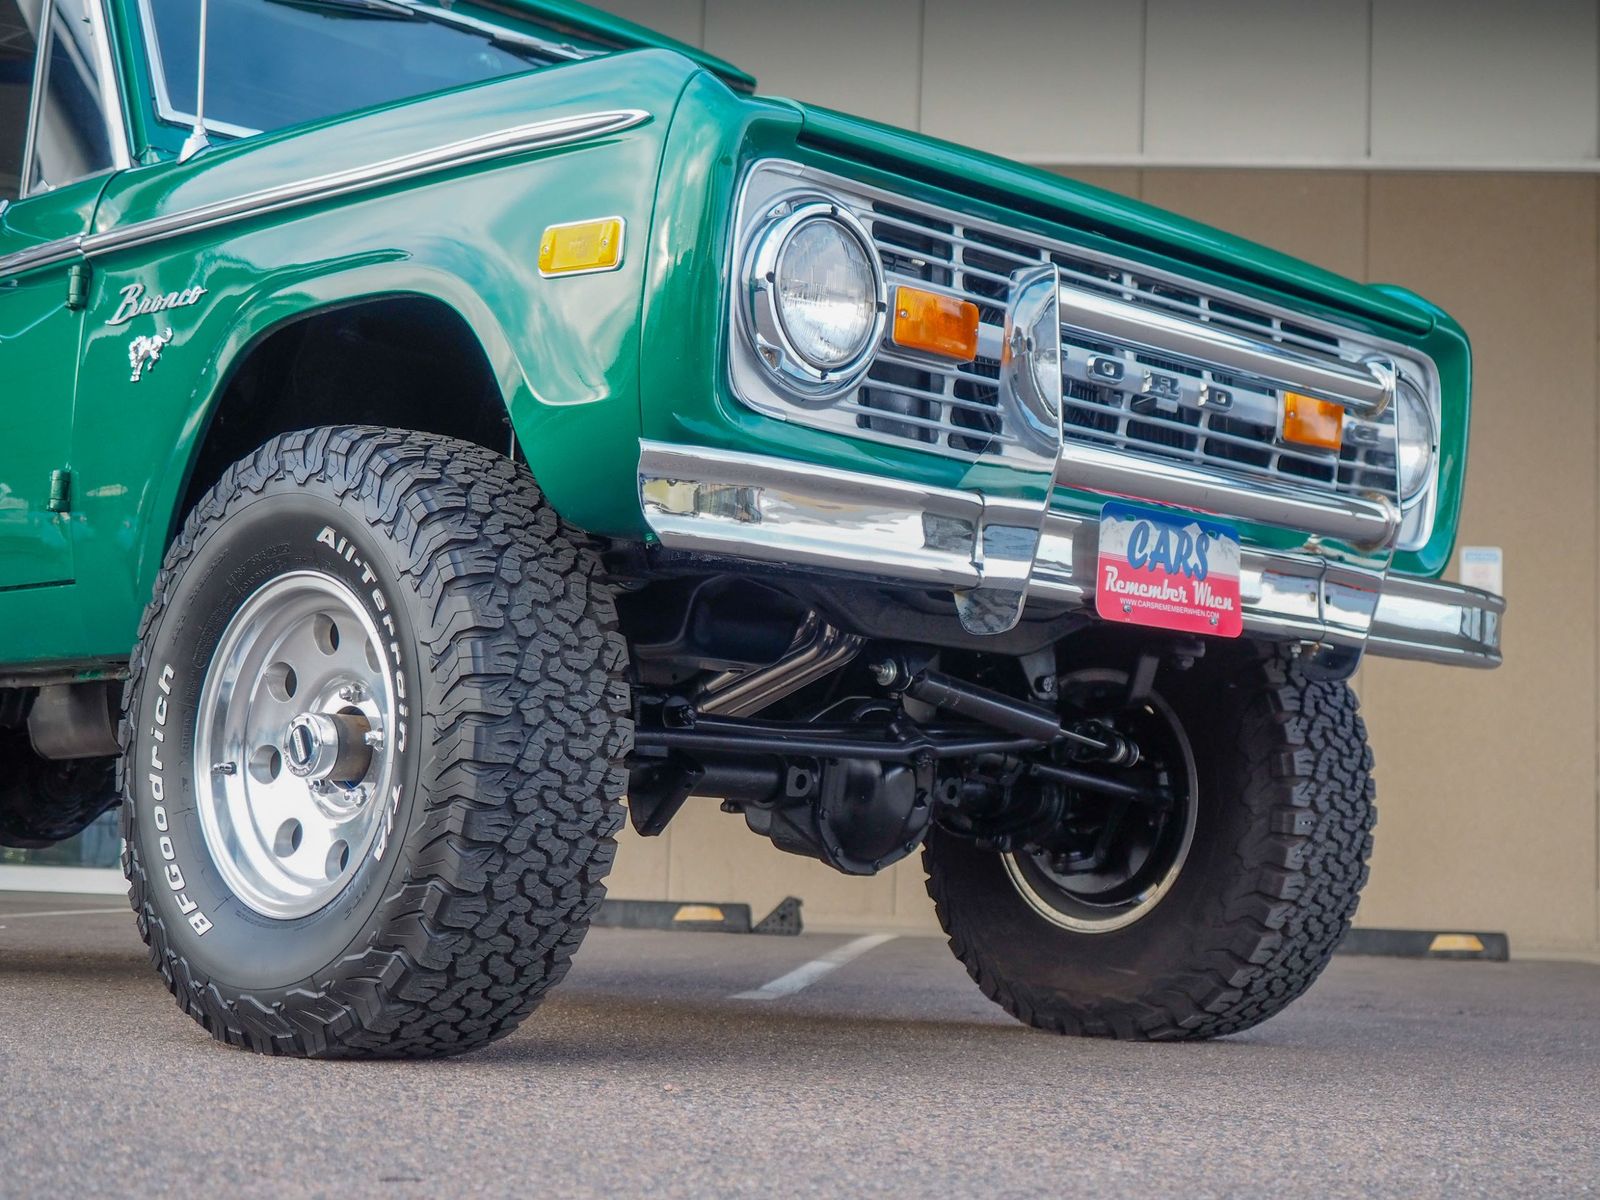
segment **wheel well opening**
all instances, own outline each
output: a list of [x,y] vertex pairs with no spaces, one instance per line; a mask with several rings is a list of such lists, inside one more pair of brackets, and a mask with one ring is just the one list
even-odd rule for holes
[[457,313],[442,302],[422,297],[389,297],[319,312],[277,329],[251,348],[233,373],[215,409],[176,517],[179,522],[228,466],[280,433],[320,425],[355,423],[395,427],[456,437],[505,453],[512,437],[501,390],[477,336]]

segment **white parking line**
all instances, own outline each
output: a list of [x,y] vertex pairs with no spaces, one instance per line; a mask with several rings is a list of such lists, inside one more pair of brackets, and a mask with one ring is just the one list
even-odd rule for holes
[[14,913],[0,913],[0,921],[20,919],[86,915],[131,914],[131,909],[126,906],[120,908],[80,909]]
[[894,939],[895,934],[874,934],[855,939],[779,977],[756,989],[735,994],[729,998],[736,1000],[768,1001],[795,994],[827,975],[873,949]]

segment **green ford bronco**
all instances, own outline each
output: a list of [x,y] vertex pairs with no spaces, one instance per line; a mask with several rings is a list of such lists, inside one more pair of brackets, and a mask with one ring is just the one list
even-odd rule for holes
[[865,876],[919,852],[950,944],[984,992],[1025,1023],[1064,1033],[1133,1038],[1202,1038],[1249,1028],[1306,990],[1346,930],[1368,869],[1373,763],[1348,679],[1365,653],[1483,668],[1499,662],[1500,598],[1436,581],[1453,553],[1468,433],[1470,346],[1450,316],[1400,287],[1362,285],[1140,204],[942,142],[779,98],[724,61],[568,0],[0,0],[0,843],[44,847],[120,804],[132,906],[153,961],[182,1007],[220,1040],[262,1052],[324,1056],[449,1055],[508,1033],[562,976],[600,900],[624,810],[641,835],[658,835],[687,802],[714,802],[780,848]]

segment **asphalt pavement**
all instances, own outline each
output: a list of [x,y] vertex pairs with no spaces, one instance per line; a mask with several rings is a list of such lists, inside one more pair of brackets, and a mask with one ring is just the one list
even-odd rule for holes
[[1061,1039],[1022,1028],[988,1003],[937,939],[808,935],[797,938],[602,930],[591,933],[566,983],[516,1035],[466,1058],[436,1063],[327,1063],[263,1059],[217,1045],[173,1007],[117,899],[0,895],[0,1197],[127,1196],[247,1197],[662,1196],[1427,1196],[1592,1195],[1600,1190],[1600,965],[1514,961],[1507,964],[1339,958],[1307,998],[1253,1032],[1205,1045],[1140,1045]]

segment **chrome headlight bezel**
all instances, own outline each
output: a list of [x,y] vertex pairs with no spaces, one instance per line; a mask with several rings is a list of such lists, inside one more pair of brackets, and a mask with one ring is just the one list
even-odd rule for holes
[[[825,195],[810,193],[784,198],[769,208],[764,225],[751,236],[743,273],[749,301],[743,306],[746,330],[758,358],[796,403],[825,404],[853,390],[870,368],[884,336],[888,314],[887,285],[881,260],[871,237],[859,219]],[[797,234],[816,222],[831,222],[855,242],[871,275],[870,288],[874,311],[849,359],[836,365],[817,363],[797,346],[784,320],[779,289],[784,255]]]
[[[1403,375],[1397,382],[1395,398],[1396,474],[1398,498],[1403,508],[1412,507],[1421,500],[1432,485],[1437,473],[1440,442],[1437,418],[1426,395],[1417,384]],[[1412,433],[1414,442],[1421,443],[1425,456],[1414,480],[1407,482],[1404,465],[1404,449],[1408,433]]]
[[[1439,478],[1442,450],[1442,413],[1437,371],[1432,362],[1411,350],[1402,357],[1397,355],[1392,429],[1395,458],[1395,499],[1402,513],[1402,522],[1395,541],[1395,550],[1402,552],[1418,551],[1431,540],[1439,501]],[[1413,405],[1412,415],[1425,423],[1428,446],[1427,463],[1409,490],[1401,478],[1400,463],[1401,423],[1407,419],[1401,409]]]

